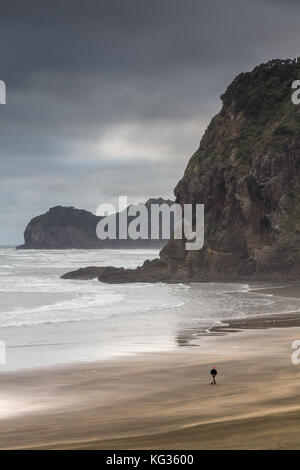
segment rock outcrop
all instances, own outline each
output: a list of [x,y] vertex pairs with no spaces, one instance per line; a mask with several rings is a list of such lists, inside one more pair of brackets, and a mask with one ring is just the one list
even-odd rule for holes
[[[103,240],[98,239],[96,233],[96,226],[103,217],[98,217],[90,212],[69,207],[56,206],[52,208],[46,213],[32,219],[27,226],[24,233],[25,244],[17,247],[19,249],[87,249],[138,248],[155,248],[160,249],[166,244],[168,240],[163,238],[161,231],[157,240],[151,240],[150,236],[151,230],[151,217],[149,217],[149,239],[140,239],[136,240],[128,239],[123,240],[118,238],[114,240],[107,239]],[[151,198],[144,204],[151,215],[151,204],[163,204],[172,205],[174,201],[166,200],[159,198]],[[135,218],[132,216],[128,216],[128,224]],[[116,214],[117,228],[118,229],[119,214]]]
[[299,277],[300,273],[300,106],[292,103],[292,82],[300,78],[300,65],[298,60],[275,60],[258,66],[251,72],[241,74],[234,80],[221,97],[223,104],[221,110],[211,121],[202,139],[199,147],[190,160],[183,177],[175,189],[176,203],[205,203],[205,243],[203,249],[198,251],[185,251],[185,240],[170,240],[160,253],[160,260],[148,261],[141,267],[135,270],[108,268],[100,273],[99,280],[104,282],[193,281],[214,281],[250,279],[270,280]]
[[103,270],[107,270],[109,268],[107,267],[100,267],[91,266],[84,268],[80,268],[77,270],[69,272],[61,276],[62,279],[69,279],[88,280],[99,278],[102,274]]

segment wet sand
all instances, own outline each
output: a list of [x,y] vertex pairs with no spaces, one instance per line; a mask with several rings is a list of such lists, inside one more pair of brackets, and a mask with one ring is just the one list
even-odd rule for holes
[[[23,448],[40,449],[207,449],[255,448],[259,449],[300,448],[300,394],[299,367],[291,363],[291,342],[300,338],[300,327],[285,329],[249,330],[227,335],[204,337],[200,348],[192,348],[174,353],[153,354],[102,363],[70,366],[58,369],[53,368],[17,373],[1,374],[0,410],[1,422],[0,435],[1,449]],[[210,385],[209,371],[213,363],[219,370],[216,386]]]
[[[199,347],[179,348],[176,352],[154,353],[100,362],[6,373],[1,372],[0,405],[0,449],[7,449],[300,449],[300,365],[294,365],[291,360],[293,340],[300,339],[300,315],[296,313],[246,320],[232,321],[227,328],[216,330],[213,335],[203,336]],[[212,365],[216,365],[218,370],[217,385],[211,386],[209,372]],[[298,283],[295,289],[299,292]]]
[[274,315],[254,316],[252,318],[242,319],[244,318],[238,319],[226,320],[226,324],[223,326],[218,326],[210,328],[210,332],[214,333],[221,332],[226,333],[230,333],[237,332],[244,329],[260,329],[277,328],[281,328],[300,327],[300,312],[290,312],[292,313],[278,314]]

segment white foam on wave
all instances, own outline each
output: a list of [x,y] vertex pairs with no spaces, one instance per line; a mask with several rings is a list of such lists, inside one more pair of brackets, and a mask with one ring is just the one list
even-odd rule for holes
[[[95,279],[90,281],[70,280],[61,280],[59,276],[66,271],[63,266],[70,270],[89,265],[106,265],[132,267],[139,265],[147,258],[156,258],[157,250],[60,250],[46,251],[41,250],[17,251],[10,249],[0,250],[1,281],[0,286],[0,327],[54,323],[109,318],[115,316],[130,316],[139,315],[145,318],[158,314],[171,313],[179,324],[213,324],[221,319],[246,317],[258,312],[264,314],[282,312],[283,304],[278,297],[250,292],[255,289],[246,283],[205,283],[184,284],[142,283],[111,285],[100,283]],[[285,297],[285,310],[292,311],[300,305],[300,300],[293,299],[288,301]]]
[[15,326],[36,325],[55,323],[70,321],[75,321],[95,319],[100,319],[106,316],[99,307],[107,306],[114,303],[121,302],[123,298],[122,293],[113,293],[112,291],[104,292],[98,291],[98,294],[89,295],[76,293],[72,299],[52,303],[32,308],[21,307],[9,311],[1,312],[0,317],[0,328]]

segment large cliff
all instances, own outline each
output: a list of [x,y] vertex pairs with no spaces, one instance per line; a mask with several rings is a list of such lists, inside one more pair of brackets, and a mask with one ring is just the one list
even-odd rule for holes
[[[145,239],[132,240],[128,239],[123,240],[118,238],[114,240],[107,239],[103,240],[98,239],[96,233],[96,227],[98,223],[102,218],[95,215],[88,211],[76,209],[72,207],[55,206],[45,213],[32,219],[27,226],[24,233],[25,245],[18,246],[17,249],[72,249],[137,248],[161,248],[166,244],[167,240],[162,238],[161,229],[157,240]],[[151,198],[144,204],[151,215],[151,204],[165,204],[172,205],[174,201],[166,200],[159,198],[155,199]],[[116,213],[116,225],[118,230],[119,213]],[[135,218],[132,216],[128,216],[128,224]],[[151,218],[149,218],[149,235],[151,232]]]
[[300,106],[291,103],[292,81],[300,78],[300,64],[295,60],[273,60],[235,78],[221,97],[223,105],[220,111],[211,121],[202,139],[199,147],[190,160],[183,177],[175,189],[176,201],[182,205],[186,203],[205,203],[205,247],[198,251],[186,251],[184,246],[185,240],[170,240],[160,253],[160,259],[153,262],[147,261],[144,266],[135,270],[108,268],[100,273],[99,280],[106,282],[147,281],[169,281],[188,280],[195,281],[251,279],[277,279],[300,276]]
[[176,200],[181,203],[205,203],[205,245],[202,250],[185,252],[182,243],[171,242],[162,250],[161,257],[168,261],[175,260],[179,269],[183,267],[186,275],[203,279],[215,279],[249,277],[258,278],[269,278],[300,275],[300,106],[291,103],[292,81],[300,78],[300,64],[295,61],[284,61],[276,60],[256,67],[252,72],[239,74],[221,97],[223,104],[221,111],[213,118],[201,141],[200,146],[190,160],[183,177],[175,189]]

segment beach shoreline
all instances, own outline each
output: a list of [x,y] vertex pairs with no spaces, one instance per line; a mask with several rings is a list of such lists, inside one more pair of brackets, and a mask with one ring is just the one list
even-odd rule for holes
[[[300,387],[297,378],[297,367],[291,361],[291,344],[296,339],[300,339],[300,327],[253,330],[241,330],[236,334],[203,337],[203,343],[200,348],[191,348],[182,352],[150,353],[138,356],[86,364],[76,364],[3,374],[0,398],[2,416],[1,421],[0,441],[2,449],[153,449],[299,448]],[[210,386],[209,372],[211,365],[216,363],[219,373],[216,386]],[[12,411],[7,417],[3,412],[8,405]],[[275,421],[280,423],[274,428]]]
[[[292,362],[292,342],[300,339],[300,312],[227,320],[225,326],[215,327],[207,335],[203,335],[197,347],[184,347],[169,351],[145,353],[94,362],[78,363],[15,371],[1,371],[0,411],[0,449],[232,449],[300,449],[300,387],[297,376],[299,367]],[[299,297],[299,282],[282,288],[282,293]],[[209,372],[212,365],[216,365],[219,372],[216,386],[211,386]],[[276,286],[268,289],[269,295],[279,294]]]

